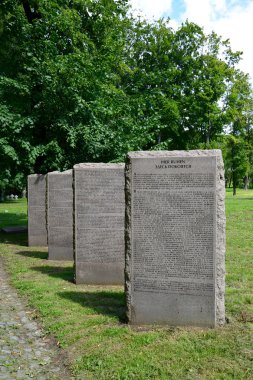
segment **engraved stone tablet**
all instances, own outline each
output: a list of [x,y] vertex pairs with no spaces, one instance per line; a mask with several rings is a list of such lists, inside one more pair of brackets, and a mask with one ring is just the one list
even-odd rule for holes
[[224,179],[222,156],[220,150],[199,151],[182,151],[132,152],[128,154],[126,169],[126,288],[128,320],[134,324],[159,324],[205,326],[213,327],[224,323],[225,316],[224,309],[224,266],[225,244]]
[[47,246],[47,240],[46,217],[46,175],[37,174],[33,174],[28,176],[28,246]]
[[48,258],[51,260],[73,260],[73,185],[73,177],[72,170],[68,170],[63,172],[59,172],[57,171],[48,173],[47,178],[47,218],[48,240]]
[[77,284],[85,283],[88,284],[108,284],[115,285],[124,283],[124,216],[125,210],[124,187],[124,164],[110,164],[96,163],[90,164],[79,164],[74,166],[74,178],[75,238],[75,276]]

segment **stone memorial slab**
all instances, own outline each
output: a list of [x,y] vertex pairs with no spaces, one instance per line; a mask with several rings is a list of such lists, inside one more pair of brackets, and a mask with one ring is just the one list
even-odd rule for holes
[[224,200],[225,192],[222,156],[220,150],[179,151],[133,152],[128,154],[126,169],[126,289],[128,321],[133,324],[156,324],[183,325],[215,327],[224,323],[225,317],[224,305],[225,271],[224,263],[225,249],[225,221]]
[[48,260],[68,260],[73,261],[74,257],[73,256],[73,177],[72,170],[68,170],[63,172],[55,171],[47,174],[47,220],[48,242]]
[[75,279],[77,284],[85,283],[88,284],[108,284],[115,285],[124,283],[124,218],[125,210],[124,187],[124,164],[118,164],[88,163],[86,164],[79,164],[74,166],[74,182],[75,236],[74,240],[75,260]]
[[47,240],[46,217],[46,175],[38,174],[33,174],[28,176],[28,246],[47,246]]

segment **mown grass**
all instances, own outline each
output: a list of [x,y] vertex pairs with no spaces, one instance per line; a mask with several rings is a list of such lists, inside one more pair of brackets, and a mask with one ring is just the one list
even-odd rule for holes
[[26,225],[27,223],[27,202],[26,198],[22,198],[24,199],[13,200],[7,201],[0,203],[0,228],[8,226],[21,225]]
[[[226,315],[229,321],[224,327],[215,329],[155,327],[131,328],[125,324],[125,309],[123,287],[76,286],[73,282],[73,265],[69,262],[64,263],[47,261],[47,248],[26,248],[26,238],[25,234],[11,235],[0,234],[0,251],[7,269],[11,274],[12,282],[27,299],[29,304],[33,309],[33,318],[40,318],[46,331],[54,335],[62,348],[67,352],[72,370],[78,379],[124,380],[169,379],[218,379],[222,380],[239,379],[253,379],[253,241],[252,237],[253,207],[253,191],[239,190],[235,199],[228,190],[226,202],[227,221],[226,290]],[[9,204],[0,204],[0,221],[4,210],[9,208]],[[18,201],[17,206],[23,209],[22,215],[26,213],[24,203]]]

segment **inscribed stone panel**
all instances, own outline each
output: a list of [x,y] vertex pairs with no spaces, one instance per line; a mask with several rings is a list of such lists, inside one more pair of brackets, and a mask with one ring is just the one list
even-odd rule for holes
[[225,239],[224,192],[223,163],[220,151],[213,151],[167,152],[129,152],[126,173],[127,216],[126,225],[126,281],[128,316],[130,323],[167,323],[173,325],[189,325],[212,326],[224,323],[224,261]]
[[47,240],[46,217],[46,175],[37,174],[33,174],[28,176],[27,180],[28,184],[28,246],[47,246]]
[[73,175],[72,170],[69,170],[62,172],[57,171],[48,173],[47,178],[47,212],[48,244],[49,260],[73,260]]
[[109,164],[96,163],[92,164],[80,164],[74,166],[75,206],[75,269],[76,283],[101,284],[123,284],[124,280],[124,214],[125,210],[124,189],[124,164]]

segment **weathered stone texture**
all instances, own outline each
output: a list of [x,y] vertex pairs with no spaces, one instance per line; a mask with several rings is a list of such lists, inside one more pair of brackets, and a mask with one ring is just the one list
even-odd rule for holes
[[46,175],[37,174],[33,174],[28,176],[28,246],[47,246],[47,240],[46,217]]
[[57,171],[48,173],[47,178],[47,218],[48,240],[48,250],[49,254],[48,258],[51,260],[73,260],[73,185],[73,177],[72,170],[69,170],[62,172]]
[[75,241],[74,245],[75,249],[75,279],[77,284],[85,283],[88,284],[108,284],[115,285],[124,283],[124,214],[125,210],[124,189],[124,164],[110,164],[96,163],[90,164],[79,164],[74,166],[74,187]]
[[224,178],[222,157],[220,150],[199,151],[183,151],[133,152],[128,154],[126,169],[126,274],[126,290],[128,321],[134,324],[151,323],[175,325],[190,325],[215,327],[224,323],[225,317],[224,302],[225,276],[225,243]]

